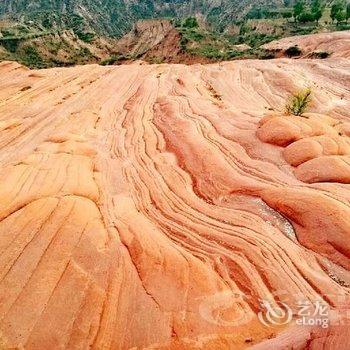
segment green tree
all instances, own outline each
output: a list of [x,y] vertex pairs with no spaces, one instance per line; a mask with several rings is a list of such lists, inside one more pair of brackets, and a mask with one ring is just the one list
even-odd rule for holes
[[284,11],[286,12],[282,12],[282,17],[286,19],[292,18],[293,17],[293,13],[290,11]]
[[331,13],[330,15],[333,23],[336,19],[338,23],[345,19],[346,18],[345,9],[345,5],[343,1],[338,1],[332,5],[331,8]]
[[346,12],[344,11],[339,11],[338,13],[337,11],[336,17],[335,17],[337,21],[337,25],[338,24],[346,20]]
[[311,7],[311,12],[314,20],[318,23],[322,16],[324,11],[324,6],[321,2],[321,0],[313,0]]
[[293,12],[294,16],[294,20],[297,21],[304,10],[305,5],[303,1],[299,0],[295,3],[294,7],[294,11]]
[[314,21],[314,17],[312,13],[310,12],[306,11],[301,13],[298,20],[300,21],[298,22],[305,23]]
[[347,19],[347,22],[350,17],[350,1],[347,5],[346,10],[346,21]]

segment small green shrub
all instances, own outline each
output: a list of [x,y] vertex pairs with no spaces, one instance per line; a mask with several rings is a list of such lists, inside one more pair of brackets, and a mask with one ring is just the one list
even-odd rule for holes
[[208,44],[201,46],[196,53],[200,55],[210,59],[221,60],[226,59],[227,57],[225,53],[226,52],[221,51],[219,48],[209,44]]
[[311,94],[312,92],[310,88],[306,88],[308,89],[301,90],[292,95],[286,105],[286,111],[288,114],[292,114],[296,116],[301,116],[306,110],[311,101]]
[[22,60],[26,66],[33,68],[44,68],[47,66],[46,65],[38,50],[33,46],[26,46],[23,51],[21,55]]
[[164,63],[164,58],[162,57],[150,57],[147,61],[152,64],[160,64]]
[[184,34],[183,32],[183,36],[185,36],[188,41],[194,41],[199,42],[205,38],[204,34],[193,29],[189,29],[191,30],[187,30]]
[[95,37],[94,33],[89,32],[77,31],[76,34],[80,40],[81,40],[87,43],[91,43],[94,39]]
[[13,36],[13,33],[10,33],[12,32],[6,29],[2,29],[1,32],[3,36],[4,37],[8,37]]
[[19,44],[21,40],[16,38],[8,38],[4,37],[6,38],[1,38],[0,44],[8,51],[12,53],[14,53],[17,51]]
[[260,50],[256,50],[256,54],[258,59],[264,60],[273,59],[275,58],[275,54],[269,50],[259,49]]
[[289,47],[289,48],[285,50],[285,54],[289,57],[295,57],[300,56],[302,52],[300,48],[297,46],[293,46]]
[[197,19],[194,17],[190,17],[186,18],[182,25],[184,26],[182,27],[189,28],[197,28],[199,27]]
[[112,56],[106,59],[101,61],[99,64],[103,66],[112,65],[113,65],[119,61],[122,57],[121,56],[113,55]]
[[311,55],[312,58],[325,59],[329,57],[330,55],[330,53],[325,51],[319,52],[321,51],[316,51],[318,52],[313,52]]

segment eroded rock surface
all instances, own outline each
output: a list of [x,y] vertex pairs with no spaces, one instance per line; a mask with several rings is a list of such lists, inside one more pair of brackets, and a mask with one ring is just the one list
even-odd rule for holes
[[[346,281],[350,264],[350,200],[348,160],[348,119],[350,115],[350,65],[348,61],[282,61],[241,61],[203,66],[162,65],[103,67],[97,65],[31,71],[15,63],[0,63],[0,344],[3,349],[242,349],[255,346],[260,349],[310,348],[347,349],[348,329],[334,324],[328,331],[313,327],[296,328],[292,325],[264,325],[258,318],[260,300],[283,301],[296,313],[298,302],[323,300],[330,306],[335,321],[348,304],[349,289]],[[311,85],[313,89],[315,114],[307,118],[283,116],[270,110],[283,110],[287,96],[295,89]]]
[[263,45],[263,48],[274,51],[284,51],[293,46],[298,46],[301,50],[303,56],[317,57],[317,54],[327,53],[333,57],[341,57],[350,58],[350,31],[340,31],[338,32],[324,33],[296,36],[284,38],[270,42],[270,43]]

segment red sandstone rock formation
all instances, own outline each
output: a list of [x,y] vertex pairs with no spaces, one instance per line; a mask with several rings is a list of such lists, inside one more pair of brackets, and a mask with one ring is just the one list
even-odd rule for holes
[[[104,67],[96,65],[31,71],[15,63],[0,63],[0,348],[7,349],[243,349],[250,347],[260,349],[347,349],[348,328],[337,322],[348,308],[350,255],[349,126],[350,108],[350,65],[347,60],[299,61],[282,59],[270,61],[240,61],[205,66],[160,65]],[[329,306],[332,323],[328,329],[312,326],[297,327],[294,322],[283,325],[262,323],[259,319],[260,299],[288,305],[296,318],[298,302],[321,300]],[[280,112],[268,115],[270,109],[283,111],[286,99],[293,90],[312,85],[315,114],[298,117],[285,116]]]
[[284,51],[289,48],[296,45],[301,49],[303,55],[312,57],[316,53],[326,52],[333,57],[343,57],[350,58],[350,31],[339,31],[341,32],[323,33],[306,35],[289,37],[274,41],[264,45],[263,48],[274,51]]

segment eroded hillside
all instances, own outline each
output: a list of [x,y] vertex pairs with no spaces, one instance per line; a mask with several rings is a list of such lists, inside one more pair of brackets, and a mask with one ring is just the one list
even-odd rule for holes
[[[293,345],[295,349],[347,349],[347,327],[338,323],[349,305],[350,231],[350,145],[350,63],[347,59],[309,60],[280,59],[269,61],[240,61],[209,65],[129,65],[114,67],[91,65],[35,71],[11,62],[0,63],[0,336],[3,349],[244,349],[252,346],[258,349],[282,349]],[[293,323],[264,325],[258,317],[261,300],[270,300],[275,306],[282,300],[296,315],[298,303],[323,301],[330,308],[331,326],[326,329],[310,326],[298,327]],[[313,91],[312,112],[301,117],[283,117],[285,101],[291,92],[308,85]]]

